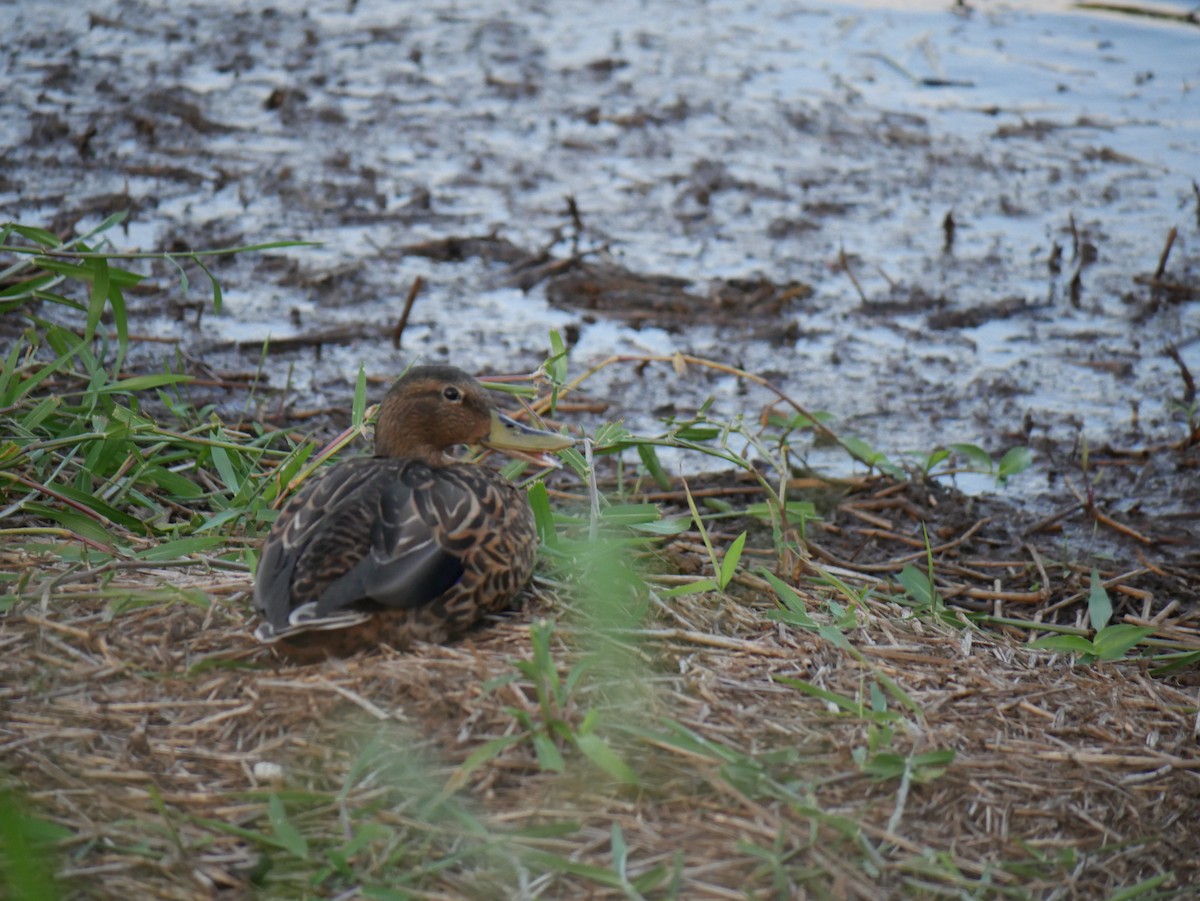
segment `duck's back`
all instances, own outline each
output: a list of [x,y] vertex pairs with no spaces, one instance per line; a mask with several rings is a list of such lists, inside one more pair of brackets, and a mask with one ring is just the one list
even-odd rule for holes
[[432,467],[418,461],[383,458],[362,458],[339,464],[292,499],[283,509],[264,546],[255,586],[255,603],[265,619],[259,637],[325,645],[334,653],[344,653],[366,644],[404,644],[412,638],[440,641],[467,628],[487,611],[505,608],[531,575],[537,535],[525,495],[494,472],[471,464]]

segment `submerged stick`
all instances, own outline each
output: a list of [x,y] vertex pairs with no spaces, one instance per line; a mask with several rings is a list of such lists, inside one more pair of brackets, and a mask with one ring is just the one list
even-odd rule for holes
[[424,284],[422,276],[417,276],[414,280],[406,298],[402,312],[392,333],[393,348],[399,350],[401,346],[401,338],[406,326],[413,305]]
[[869,302],[864,291],[850,267],[848,258],[843,247],[839,247],[838,267],[847,274],[858,294],[862,303],[865,305]]
[[1172,226],[1169,231],[1154,274],[1154,280],[1157,281],[1161,279],[1164,273],[1170,253],[1177,236],[1177,228]]

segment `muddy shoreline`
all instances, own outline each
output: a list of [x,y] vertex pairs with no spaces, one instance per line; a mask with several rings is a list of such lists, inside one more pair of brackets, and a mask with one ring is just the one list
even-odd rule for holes
[[[213,2],[164,6],[128,0],[103,11],[52,12],[33,2],[17,3],[1,73],[0,202],[4,217],[70,234],[124,208],[131,216],[112,242],[116,250],[202,248],[300,237],[321,246],[216,261],[226,309],[216,317],[198,272],[185,295],[174,271],[162,265],[129,301],[139,342],[131,366],[186,368],[209,386],[199,398],[236,409],[271,337],[258,385],[271,402],[258,414],[335,429],[361,363],[377,388],[411,360],[450,361],[484,373],[530,372],[546,355],[550,328],[564,334],[577,370],[613,354],[668,355],[678,351],[728,362],[769,379],[899,463],[951,442],[974,442],[996,455],[1022,443],[1036,450],[1035,467],[1004,489],[1014,522],[1085,504],[1062,540],[1068,555],[1153,559],[1195,573],[1200,544],[1194,373],[1200,371],[1200,127],[1191,93],[1200,76],[1190,25],[1082,12],[942,7],[913,12],[795,3],[753,12],[725,2],[649,10],[631,3],[602,14],[585,5],[499,7],[484,2],[414,12],[386,3],[277,4],[253,11]],[[663,415],[687,416],[712,398],[713,416],[756,415],[774,399],[757,387],[712,371],[610,367],[585,386],[598,411],[585,428],[613,418],[652,432]],[[842,451],[813,443],[805,462],[834,475],[862,472]],[[414,279],[424,280],[398,349],[391,337]],[[1093,511],[1106,509],[1143,539],[1097,526]],[[953,483],[971,495],[995,489],[990,479],[961,475]]]

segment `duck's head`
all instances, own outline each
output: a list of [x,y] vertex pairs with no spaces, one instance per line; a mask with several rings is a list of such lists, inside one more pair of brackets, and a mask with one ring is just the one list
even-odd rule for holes
[[439,365],[413,367],[393,385],[381,404],[375,428],[375,452],[377,456],[413,458],[438,467],[452,462],[445,452],[456,445],[482,445],[543,466],[558,466],[557,461],[544,454],[571,446],[575,442],[567,436],[526,426],[500,413],[495,407],[478,381],[456,367]]

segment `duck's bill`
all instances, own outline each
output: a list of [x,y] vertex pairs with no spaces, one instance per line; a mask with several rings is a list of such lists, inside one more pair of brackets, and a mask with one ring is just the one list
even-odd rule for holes
[[507,455],[543,467],[558,468],[562,465],[551,453],[573,446],[575,442],[568,436],[528,426],[498,412],[493,412],[490,432],[482,442],[486,447],[500,451]]

